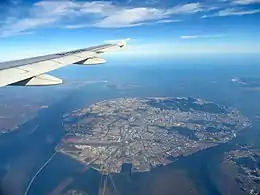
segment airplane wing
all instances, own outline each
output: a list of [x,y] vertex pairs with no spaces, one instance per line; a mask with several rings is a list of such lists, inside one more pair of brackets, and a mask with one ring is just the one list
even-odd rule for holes
[[64,81],[60,79],[44,73],[63,67],[70,64],[74,64],[91,65],[104,63],[107,61],[96,56],[105,52],[116,50],[122,48],[126,46],[126,41],[122,41],[121,43],[115,44],[107,44],[86,48],[67,52],[48,55],[13,61],[3,62],[0,63],[0,87],[10,85],[33,86],[42,86],[60,84]]

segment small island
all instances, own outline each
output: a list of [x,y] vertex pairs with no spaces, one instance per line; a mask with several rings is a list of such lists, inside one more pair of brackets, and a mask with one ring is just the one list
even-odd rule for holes
[[242,147],[225,153],[223,162],[227,164],[232,166],[233,170],[235,170],[235,180],[241,190],[250,194],[254,194],[256,195],[260,194],[260,150],[252,148],[253,147],[245,146],[247,147]]
[[255,77],[251,78],[250,77],[248,78],[232,78],[231,81],[232,83],[237,85],[243,88],[244,89],[256,91],[259,91],[260,89],[260,78]]
[[240,114],[238,110],[233,108],[196,98],[190,97],[179,97],[175,98],[167,97],[149,97],[145,98],[123,98],[101,101],[82,109],[76,110],[63,116],[63,123],[67,134],[55,150],[69,156],[104,173],[119,173],[125,170],[122,165],[127,164],[131,165],[131,171],[143,172],[148,171],[156,167],[166,165],[176,160],[181,156],[186,156],[212,146],[227,142],[237,136],[239,131],[248,127],[251,125],[250,121],[245,117]]

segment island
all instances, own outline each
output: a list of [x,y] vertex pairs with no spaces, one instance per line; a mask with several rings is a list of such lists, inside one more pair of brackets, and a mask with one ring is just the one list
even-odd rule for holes
[[256,77],[251,77],[239,78],[235,77],[231,79],[231,81],[232,83],[237,85],[243,88],[244,89],[250,90],[259,91],[260,87],[260,78]]
[[256,195],[260,194],[260,150],[251,147],[245,146],[246,147],[241,147],[235,150],[231,150],[231,151],[225,153],[223,163],[225,163],[232,167],[233,171],[234,169],[235,180],[241,190],[250,194],[254,194]]
[[66,133],[66,135],[56,148],[56,150],[98,170],[104,173],[119,173],[129,170],[139,172],[149,171],[155,167],[167,165],[182,156],[186,156],[207,148],[223,143],[227,142],[237,136],[238,132],[252,125],[248,118],[240,114],[237,109],[192,97],[147,97],[145,98],[121,98],[101,101],[82,109],[72,111],[63,116],[63,123]]

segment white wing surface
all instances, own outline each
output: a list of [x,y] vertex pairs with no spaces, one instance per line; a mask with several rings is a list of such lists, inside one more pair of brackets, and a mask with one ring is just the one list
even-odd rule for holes
[[77,64],[90,65],[104,63],[107,61],[96,56],[105,52],[120,49],[126,46],[126,42],[122,42],[118,44],[106,44],[87,48],[61,53],[59,53],[31,58],[0,63],[0,87],[10,85],[40,86],[60,84],[63,82],[61,79],[45,74],[46,73],[70,64]]

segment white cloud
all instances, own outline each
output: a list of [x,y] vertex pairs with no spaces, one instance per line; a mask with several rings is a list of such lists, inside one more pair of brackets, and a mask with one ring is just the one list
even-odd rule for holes
[[91,26],[88,24],[74,24],[76,25],[73,24],[71,25],[66,25],[62,26],[63,28],[68,29],[77,29],[89,27]]
[[167,19],[161,19],[163,20],[159,20],[154,23],[171,23],[180,22],[183,20],[179,20]]
[[77,11],[78,5],[75,3],[71,1],[39,1],[38,3],[37,1],[29,11],[30,13],[31,11],[32,16],[41,17],[48,17],[53,16],[51,17],[59,16],[59,17],[77,13]]
[[75,14],[74,9],[76,5],[70,1],[41,1],[36,3],[31,7],[29,8],[24,10],[24,17],[22,17],[8,16],[5,21],[3,25],[0,26],[0,37],[4,37],[16,35],[28,34],[27,31],[29,31],[42,27],[50,26],[61,20],[64,16],[66,16],[70,14]]
[[178,20],[168,19],[171,17],[175,15],[182,14],[190,14],[198,12],[204,10],[203,6],[198,3],[189,3],[191,4],[187,4],[181,5],[166,9],[153,8],[149,7],[127,8],[120,8],[114,9],[114,10],[113,14],[109,14],[104,18],[103,18],[98,22],[94,24],[94,26],[106,28],[111,28],[126,27],[137,26],[145,24],[152,21],[158,23],[163,23],[176,21]]
[[181,6],[176,6],[167,10],[168,14],[179,14],[194,13],[202,11],[205,11],[205,7],[201,6],[203,5],[199,3],[188,3],[190,4],[179,5]]
[[11,35],[19,35],[30,34],[31,31],[30,30],[34,29],[37,27],[45,26],[49,24],[53,24],[56,20],[55,18],[23,18],[25,19],[17,20],[12,24],[10,24],[8,23],[3,26],[2,27],[0,33],[0,37],[7,37]]
[[231,16],[237,16],[248,15],[253,14],[260,13],[260,9],[246,10],[239,8],[241,9],[235,8],[229,8],[227,9],[221,10],[218,12],[211,15],[204,15],[200,18],[216,17]]
[[92,24],[81,24],[65,25],[64,28],[71,29],[75,29],[87,27],[92,27],[109,28],[130,27],[144,25],[151,24],[166,23],[170,23],[179,22],[182,20],[172,19],[165,19],[163,18],[168,18],[168,14],[163,13],[160,11],[156,9],[142,8],[133,8],[135,9],[127,10],[123,10],[114,15],[108,16],[97,22]]
[[220,38],[228,35],[222,34],[214,34],[212,35],[184,35],[179,38],[184,39],[190,39],[205,38]]
[[196,35],[185,35],[180,37],[182,38],[180,39],[194,39],[199,37]]
[[[62,27],[70,29],[90,27],[109,28],[116,28],[136,26],[153,23],[167,23],[179,21],[172,18],[177,15],[190,14],[211,10],[212,8],[206,7],[199,3],[191,3],[174,6],[169,8],[147,7],[132,7],[113,4],[112,2],[104,1],[97,1],[87,2],[63,0],[64,1],[51,1],[45,0],[33,4],[32,6],[23,11],[24,17],[17,18],[14,16],[8,16],[13,19],[9,21],[7,17],[4,24],[0,24],[0,36],[10,36],[44,27],[62,26]],[[80,22],[75,24],[75,21],[86,21],[81,23]]]
[[260,0],[232,0],[232,3],[242,5],[256,4],[260,3]]
[[[88,2],[81,4],[81,7],[79,11],[80,12],[84,14],[98,14],[100,16],[108,16],[116,12],[121,9],[123,8],[116,6],[111,2],[99,1],[94,1],[92,2]],[[78,4],[79,6],[79,3]]]
[[217,13],[217,16],[223,16],[238,15],[245,15],[259,13],[260,11],[260,9],[248,10],[241,10],[233,8],[228,9],[222,10]]
[[108,16],[95,24],[95,26],[102,27],[124,27],[142,25],[143,22],[151,20],[155,20],[162,19],[166,17],[167,17],[163,11],[155,8],[134,8],[130,9],[126,9],[118,10],[117,13]]

